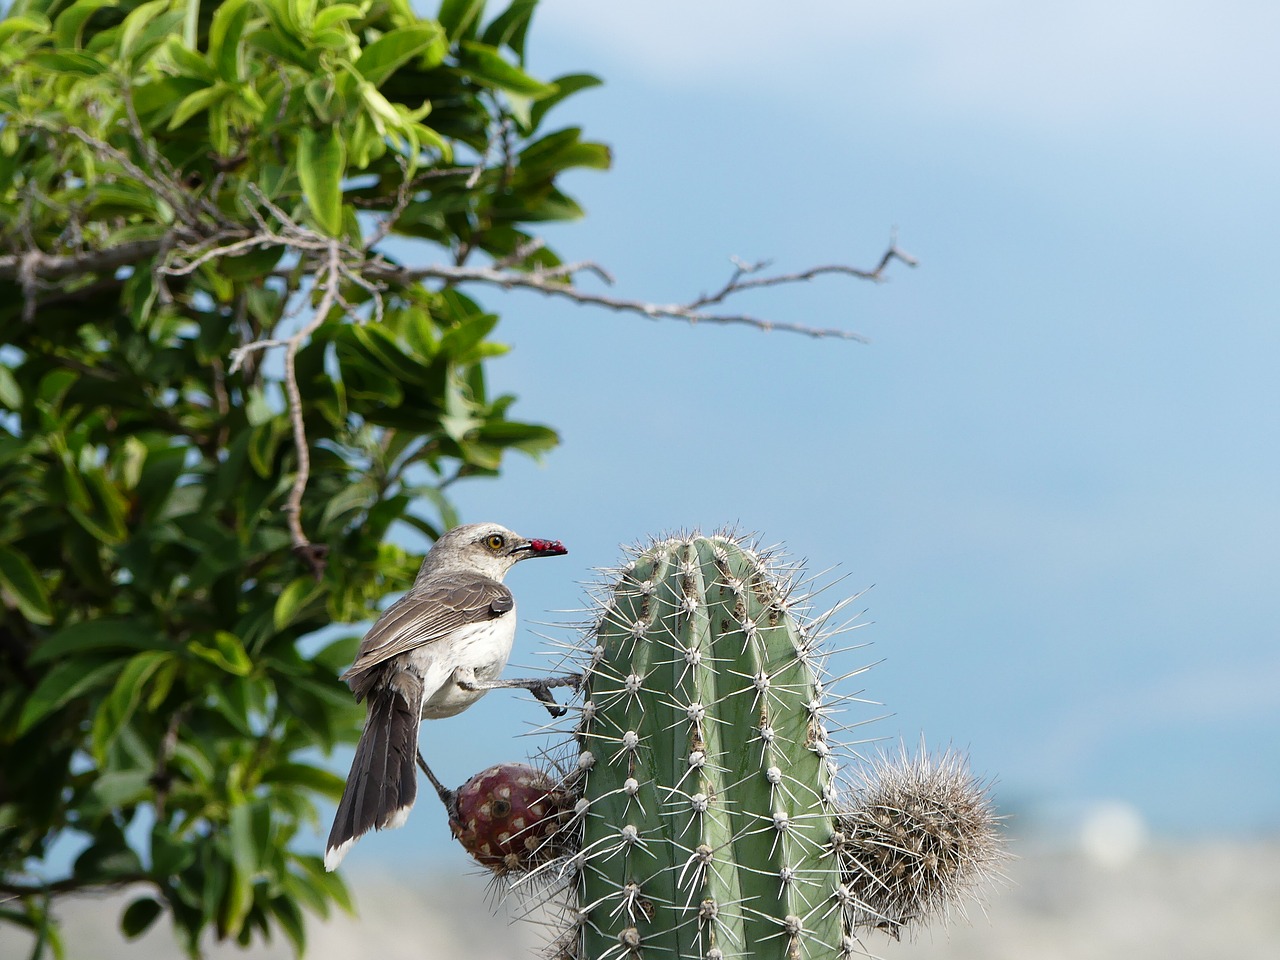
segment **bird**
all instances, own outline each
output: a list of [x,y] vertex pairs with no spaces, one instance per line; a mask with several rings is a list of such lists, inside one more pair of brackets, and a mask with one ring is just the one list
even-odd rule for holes
[[403,826],[418,794],[415,763],[422,768],[448,806],[450,794],[433,775],[417,749],[420,720],[453,716],[465,710],[491,689],[517,687],[531,690],[556,716],[563,712],[547,689],[573,679],[499,680],[510,654],[516,630],[516,602],[502,581],[508,571],[521,560],[567,554],[559,540],[527,539],[496,523],[477,523],[455,527],[439,537],[425,557],[411,589],[387,608],[360,642],[353,665],[341,675],[358,701],[368,701],[367,717],[326,845],[325,870],[335,870],[356,840],[371,830]]

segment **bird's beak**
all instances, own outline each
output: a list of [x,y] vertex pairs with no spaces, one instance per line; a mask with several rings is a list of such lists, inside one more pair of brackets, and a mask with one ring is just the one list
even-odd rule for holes
[[520,560],[536,557],[543,557],[564,555],[568,552],[561,542],[556,540],[536,539],[531,539],[515,549]]

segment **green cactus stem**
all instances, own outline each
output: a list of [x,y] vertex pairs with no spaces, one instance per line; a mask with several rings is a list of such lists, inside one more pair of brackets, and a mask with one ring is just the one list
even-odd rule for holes
[[728,535],[661,541],[645,551],[622,573],[596,629],[593,661],[585,681],[578,729],[580,789],[587,802],[578,856],[581,957],[837,957],[847,947],[838,860],[833,849],[834,775],[817,637],[794,613],[789,587],[756,553]]

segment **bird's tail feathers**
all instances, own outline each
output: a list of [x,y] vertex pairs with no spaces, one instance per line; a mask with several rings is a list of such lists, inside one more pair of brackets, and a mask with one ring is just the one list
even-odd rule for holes
[[422,694],[421,680],[406,672],[397,671],[386,685],[379,685],[369,693],[367,718],[326,846],[325,869],[330,872],[337,867],[355,841],[372,829],[387,829],[403,826],[416,799],[417,787],[416,765]]

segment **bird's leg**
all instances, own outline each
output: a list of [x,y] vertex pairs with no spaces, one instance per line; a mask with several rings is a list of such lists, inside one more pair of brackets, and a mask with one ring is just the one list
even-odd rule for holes
[[559,705],[550,691],[555,687],[571,686],[576,691],[580,689],[584,678],[582,674],[577,673],[545,678],[529,678],[483,681],[476,678],[474,672],[465,668],[457,668],[453,676],[454,682],[464,690],[478,691],[496,689],[524,689],[530,691],[548,710],[553,717],[561,717],[568,711],[566,707]]
[[456,814],[456,792],[443,786],[428,765],[419,749],[417,756],[417,763],[419,767],[431,783],[448,812],[451,818]]

